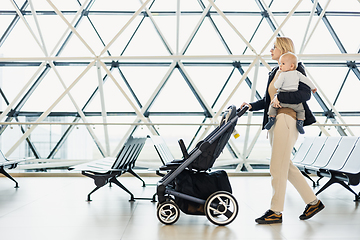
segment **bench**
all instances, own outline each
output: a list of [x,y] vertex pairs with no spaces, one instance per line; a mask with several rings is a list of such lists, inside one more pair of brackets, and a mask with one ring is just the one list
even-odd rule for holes
[[174,160],[174,158],[170,150],[166,144],[164,140],[161,136],[157,136],[155,135],[150,137],[153,143],[155,149],[158,154],[161,161],[163,165],[173,160]]
[[329,178],[328,182],[315,194],[317,195],[336,182],[344,187],[355,195],[355,201],[360,201],[360,193],[357,194],[350,186],[355,186],[359,184],[360,180],[360,137],[344,136],[342,137],[326,137],[306,138],[297,152],[293,160],[294,165],[297,166],[302,173],[313,182],[313,186],[315,186],[315,182],[309,177],[309,174],[316,174],[319,178],[316,185],[319,185],[319,180],[325,177]]
[[10,160],[8,160],[0,150],[0,173],[9,178],[10,179],[15,182],[15,188],[19,188],[18,182],[8,173],[4,170],[7,169],[12,169],[16,168],[19,162],[22,162],[28,159]]
[[[150,137],[153,143],[155,149],[160,159],[162,164],[165,165],[175,159],[172,154],[170,150],[162,137],[154,135]],[[166,175],[162,173],[161,174],[159,169],[157,169],[156,172],[157,175],[162,177]]]
[[183,140],[181,139],[178,140],[178,143],[182,152],[184,158],[180,159],[175,159],[172,154],[170,150],[164,140],[161,136],[151,136],[151,138],[153,142],[155,148],[163,165],[157,171],[156,169],[156,174],[162,177],[166,175],[162,173],[159,172],[162,171],[171,170],[173,164],[177,166],[183,162],[189,157],[189,153],[187,152],[186,147]]
[[135,198],[133,194],[124,186],[119,182],[118,177],[127,172],[131,174],[143,182],[143,187],[145,187],[145,183],[141,177],[132,170],[138,157],[140,153],[144,146],[145,142],[147,138],[134,138],[130,136],[121,149],[116,158],[111,158],[109,157],[74,166],[67,169],[70,170],[80,170],[83,175],[89,177],[93,179],[96,186],[92,191],[88,194],[87,201],[91,201],[90,195],[108,183],[114,183],[130,195],[130,201],[135,201],[135,199],[146,200],[150,200],[155,201],[154,197],[152,198]]

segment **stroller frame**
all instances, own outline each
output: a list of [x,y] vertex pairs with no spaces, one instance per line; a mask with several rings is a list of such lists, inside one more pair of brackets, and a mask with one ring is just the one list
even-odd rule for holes
[[[169,186],[181,172],[182,172],[204,152],[220,137],[230,128],[234,128],[239,117],[241,117],[248,109],[247,105],[241,109],[236,110],[235,116],[231,119],[223,119],[227,116],[224,114],[220,125],[214,130],[197,146],[188,154],[185,148],[180,141],[180,146],[184,156],[184,160],[175,160],[166,165],[169,167],[164,166],[159,169],[162,170],[166,170],[169,172],[157,183],[158,209],[157,213],[159,221],[165,224],[173,224],[179,219],[179,208],[171,197],[173,196],[204,205],[204,210],[205,214],[211,222],[217,225],[227,225],[235,219],[238,211],[238,205],[236,200],[230,193],[223,191],[219,191],[214,193],[205,200],[176,191],[170,188]],[[230,204],[233,207],[232,212],[227,208]],[[225,219],[218,220],[217,217],[223,215]],[[236,109],[236,106],[231,106],[227,109]],[[206,171],[212,167],[210,165]],[[229,138],[225,141],[227,142]]]

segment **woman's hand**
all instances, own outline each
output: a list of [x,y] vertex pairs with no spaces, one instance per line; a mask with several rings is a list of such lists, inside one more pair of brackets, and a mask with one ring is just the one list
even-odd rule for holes
[[241,110],[244,106],[248,106],[249,107],[248,111],[249,110],[253,107],[251,105],[245,102],[244,101],[240,107]]
[[281,108],[281,106],[279,100],[277,99],[277,95],[275,95],[275,96],[271,102],[272,106],[275,108]]

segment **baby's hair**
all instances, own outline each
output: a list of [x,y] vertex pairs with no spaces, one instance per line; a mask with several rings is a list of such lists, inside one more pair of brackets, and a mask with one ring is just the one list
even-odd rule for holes
[[294,64],[296,70],[298,66],[298,61],[297,57],[294,53],[288,52],[280,56],[280,60],[285,57],[286,59],[287,60],[291,62],[291,64]]

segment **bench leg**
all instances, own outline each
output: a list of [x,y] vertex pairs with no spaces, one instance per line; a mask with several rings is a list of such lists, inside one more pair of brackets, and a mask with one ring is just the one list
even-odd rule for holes
[[146,186],[145,183],[141,177],[131,169],[129,169],[128,172],[137,178],[142,181],[143,185],[144,188]]
[[335,183],[338,183],[355,195],[355,200],[353,201],[359,201],[360,199],[359,195],[358,194],[354,192],[355,191],[348,186],[350,185],[348,185],[343,181],[339,180],[335,178],[330,178],[330,180],[315,194],[317,195],[319,194],[331,185]]
[[15,188],[19,188],[18,183],[12,176],[5,171],[3,167],[0,168],[0,173],[7,177],[13,181],[15,182]]
[[318,180],[316,182],[317,186],[321,185],[320,184],[319,182],[323,177],[324,176],[320,176]]
[[90,195],[96,191],[103,186],[98,186],[90,192],[87,197],[87,201],[90,201],[88,202],[92,201],[90,197]]
[[114,177],[110,179],[111,180],[109,181],[114,183],[129,194],[130,194],[130,200],[128,201],[135,201],[134,196],[131,192],[116,179],[116,177]]
[[306,173],[302,171],[300,172],[313,183],[313,186],[315,189],[316,185],[316,184],[314,180]]
[[356,194],[354,190],[350,188],[351,187],[342,181],[340,181],[339,184],[340,184],[355,195],[355,200],[353,201],[359,201],[359,195],[357,193]]
[[358,202],[360,201],[360,191],[359,194],[355,196],[355,200],[353,201]]
[[96,184],[96,188],[94,189],[88,194],[87,201],[92,201],[90,197],[90,195],[96,191],[100,188],[107,184],[108,182],[109,175],[102,175],[92,174],[85,171],[82,171],[82,175],[92,178],[94,181],[95,186]]
[[331,185],[340,181],[333,178],[329,178],[331,179],[314,195],[318,195],[319,194]]

